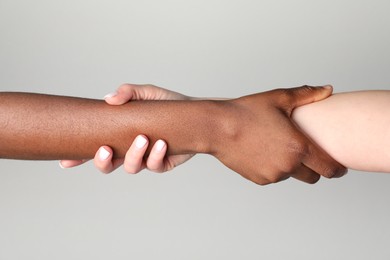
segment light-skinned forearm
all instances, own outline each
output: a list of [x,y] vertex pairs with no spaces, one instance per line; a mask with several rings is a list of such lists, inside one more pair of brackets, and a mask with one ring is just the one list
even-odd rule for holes
[[390,91],[362,91],[336,94],[322,101],[303,106],[294,110],[293,117],[298,124],[310,137],[333,157],[346,167],[353,169],[365,171],[390,172]]

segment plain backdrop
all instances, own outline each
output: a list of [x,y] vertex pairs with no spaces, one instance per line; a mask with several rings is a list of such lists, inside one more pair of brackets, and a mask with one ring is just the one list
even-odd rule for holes
[[[336,92],[366,89],[390,89],[390,1],[332,0],[304,1],[256,0],[124,1],[106,1],[0,0],[0,90],[37,92],[96,98],[101,98],[124,82],[156,84],[192,96],[234,97],[281,87],[291,87],[305,84],[318,85],[332,83]],[[390,259],[390,215],[390,175],[350,171],[344,178],[336,180],[323,179],[315,185],[307,185],[291,179],[279,184],[262,187],[249,182],[208,156],[198,155],[189,162],[168,173],[160,175],[146,171],[136,175],[128,175],[121,168],[109,175],[99,173],[91,162],[78,168],[63,170],[58,167],[58,162],[0,161],[0,259],[305,259]]]

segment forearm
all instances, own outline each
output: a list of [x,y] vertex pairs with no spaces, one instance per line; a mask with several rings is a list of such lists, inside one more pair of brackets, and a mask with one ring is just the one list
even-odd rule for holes
[[335,159],[348,168],[365,171],[390,172],[390,91],[366,91],[364,92],[354,92],[338,94],[332,96],[322,101],[304,106],[296,109],[293,114],[294,121],[319,145]]
[[177,154],[206,152],[211,144],[212,131],[216,131],[215,113],[213,101],[183,101],[133,102],[120,106],[109,106],[102,101],[89,99],[22,93],[0,93],[0,158],[45,160],[60,159],[80,159],[93,158],[97,149],[102,145],[110,145],[114,150],[114,156],[123,157],[135,136],[140,133],[147,135],[152,143],[159,138],[168,141],[170,154]]

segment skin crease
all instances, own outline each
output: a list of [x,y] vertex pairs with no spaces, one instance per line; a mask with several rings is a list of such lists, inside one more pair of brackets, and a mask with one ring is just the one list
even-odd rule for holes
[[[363,171],[390,172],[390,150],[383,150],[377,149],[385,143],[390,143],[390,119],[387,115],[390,97],[389,91],[362,91],[358,92],[339,93],[319,102],[313,103],[296,108],[293,112],[293,119],[299,126],[312,139],[333,157],[349,168]],[[108,103],[114,105],[120,105],[129,101],[134,94],[140,92],[137,96],[143,98],[145,97],[145,92],[149,92],[148,98],[160,98],[167,99],[172,98],[189,100],[190,98],[174,92],[154,86],[144,85],[125,84],[120,87],[116,97],[107,99]],[[141,149],[133,152],[131,157],[126,158],[126,165],[137,160],[140,166],[143,159],[145,149]],[[98,168],[102,171],[113,162],[109,161],[102,161],[96,155],[95,162]],[[161,160],[153,163],[157,163],[157,167],[152,167],[149,171],[159,167],[164,168],[163,158],[160,153]],[[79,165],[80,162],[70,162],[74,165]],[[134,171],[139,172],[143,168],[139,167]],[[150,94],[157,93],[157,97]],[[161,95],[166,92],[167,96]]]
[[154,101],[134,102],[121,106],[108,106],[102,101],[86,99],[22,93],[0,93],[0,100],[0,136],[2,136],[0,154],[3,158],[26,159],[55,159],[62,158],[75,159],[92,158],[99,147],[104,143],[112,147],[116,157],[123,157],[127,150],[127,144],[134,139],[137,133],[144,132],[154,144],[157,134],[169,143],[168,154],[181,154],[208,153],[214,156],[227,166],[253,182],[263,185],[280,181],[292,176],[310,183],[316,182],[320,175],[328,177],[339,177],[345,173],[345,168],[333,159],[298,130],[290,118],[292,112],[296,107],[326,98],[331,94],[332,88],[317,88],[304,86],[300,88],[275,90],[226,101]]

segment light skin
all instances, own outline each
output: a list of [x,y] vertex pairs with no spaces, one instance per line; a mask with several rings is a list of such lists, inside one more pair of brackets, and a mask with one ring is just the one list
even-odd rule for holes
[[[390,95],[390,91],[362,91],[336,94],[320,102],[313,103],[294,109],[292,118],[307,135],[318,144],[334,158],[349,168],[363,171],[390,172],[390,149],[378,149],[390,143],[390,117],[388,116]],[[114,105],[119,105],[130,101],[135,92],[150,92],[149,95],[139,94],[140,100],[146,97],[155,98],[151,93],[165,91],[168,95],[170,91],[156,87],[130,84],[126,84],[121,86],[115,96],[106,99],[107,103]],[[146,149],[136,149],[134,143],[130,148],[132,156],[126,156],[125,164],[148,166],[149,170],[160,169],[165,169],[163,153],[152,154],[156,149],[152,148],[152,153],[145,159],[144,154]],[[99,152],[95,158],[95,163],[102,172],[108,172],[104,169],[110,169],[111,160],[103,160],[98,156]],[[132,173],[141,171],[144,167],[134,167]],[[78,165],[82,162],[68,161],[68,165]],[[177,98],[189,99],[189,97],[178,94]]]
[[390,142],[390,91],[382,90],[374,91],[362,91],[336,94],[323,101],[300,107],[295,110],[293,114],[294,121],[318,144],[334,158],[350,169],[372,172],[390,172],[390,149],[388,149]]
[[[94,164],[102,173],[111,173],[123,164],[125,164],[125,170],[129,173],[135,174],[146,168],[152,172],[160,173],[168,171],[192,158],[195,154],[171,155],[166,157],[167,145],[165,141],[160,139],[154,144],[148,156],[144,156],[150,144],[148,137],[143,134],[139,134],[134,140],[129,149],[126,153],[125,158],[113,158],[113,152],[111,147],[107,146],[100,147],[94,158]],[[107,104],[114,105],[122,105],[131,101],[140,100],[202,100],[199,98],[191,97],[156,86],[150,85],[122,84],[116,91],[105,96],[104,98]],[[68,168],[80,165],[89,160],[61,160],[59,165],[63,168]],[[137,142],[146,143],[140,148]]]
[[92,158],[102,143],[112,147],[114,158],[123,158],[128,150],[126,145],[142,131],[149,139],[151,143],[155,143],[159,136],[168,143],[167,154],[172,155],[203,153],[211,154],[228,167],[251,181],[263,185],[280,181],[292,177],[310,183],[316,182],[321,175],[329,178],[342,176],[346,171],[344,167],[333,159],[303,133],[299,129],[291,119],[292,111],[297,107],[327,98],[332,92],[332,88],[317,88],[304,86],[299,88],[275,90],[225,101],[153,101],[131,102],[121,106],[109,106],[98,100],[22,93],[0,93],[0,134],[1,138],[0,157],[18,159],[48,160],[61,158],[76,159]]

